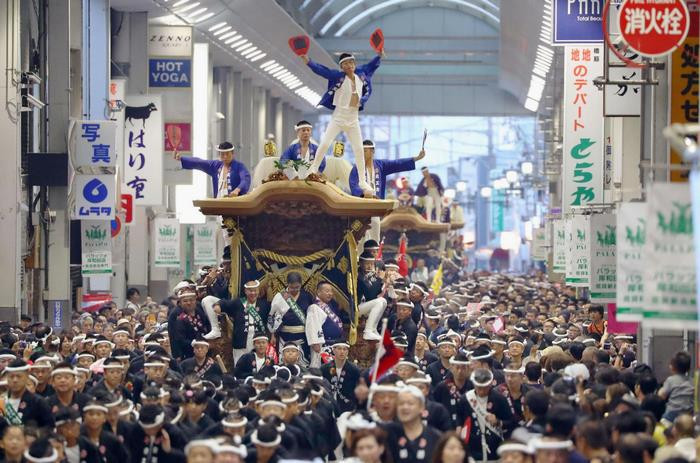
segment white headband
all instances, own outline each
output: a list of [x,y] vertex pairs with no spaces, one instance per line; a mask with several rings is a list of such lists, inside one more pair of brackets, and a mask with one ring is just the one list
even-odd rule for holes
[[370,386],[370,393],[383,392],[392,392],[397,393],[401,390],[398,386],[392,385],[380,385],[375,383]]
[[259,404],[261,408],[262,407],[273,406],[277,406],[283,408],[287,408],[287,406],[284,402],[276,400],[265,400]]
[[241,427],[245,426],[248,422],[247,417],[243,416],[242,415],[241,420],[232,422],[228,421],[227,421],[225,417],[221,422],[224,427]]
[[78,375],[77,374],[77,371],[71,368],[59,368],[54,370],[53,370],[50,375],[51,376],[53,377],[54,375],[61,374],[70,374],[74,376]]
[[208,347],[209,347],[209,343],[208,342],[204,340],[199,340],[195,339],[191,342],[191,346],[193,346],[193,347],[198,344],[201,345],[205,345]]
[[295,131],[299,130],[303,128],[307,128],[311,129],[312,127],[313,126],[309,123],[301,123],[294,126]]
[[339,65],[348,60],[355,60],[355,57],[351,54],[349,54],[349,55],[339,60],[338,65],[339,63]]
[[419,399],[421,403],[425,403],[425,397],[420,389],[419,390],[416,386],[410,385],[405,385],[399,389],[399,393],[408,393]]
[[559,440],[546,440],[539,438],[535,439],[531,442],[532,447],[536,450],[568,450],[572,448],[573,444],[571,440],[557,441]]
[[91,404],[84,407],[83,407],[82,411],[85,412],[92,410],[103,411],[101,412],[108,413],[108,410],[106,406],[95,404]]
[[13,372],[24,372],[29,371],[30,367],[29,365],[23,365],[25,366],[17,367],[8,367],[10,366],[5,367],[4,372],[12,373]]
[[33,463],[51,463],[56,462],[58,458],[58,454],[55,448],[52,448],[52,454],[46,457],[35,457],[30,454],[28,448],[23,454],[24,458]]
[[525,444],[517,443],[507,443],[499,446],[497,450],[497,455],[500,456],[507,452],[518,452],[530,455],[533,453],[531,448]]
[[278,446],[281,442],[281,436],[278,434],[275,440],[271,442],[262,442],[258,439],[257,430],[252,433],[251,438],[251,442],[255,445],[261,446],[264,447],[273,447]]
[[239,455],[244,460],[247,456],[247,450],[245,445],[232,445],[224,444],[222,445],[218,445],[214,447],[214,453],[218,454],[221,453],[233,453]]
[[160,413],[160,414],[155,417],[155,419],[154,423],[150,424],[146,424],[139,420],[139,425],[143,428],[147,429],[156,427],[162,424],[164,421],[165,416],[163,412]]
[[455,356],[451,356],[449,360],[449,363],[453,365],[469,365],[470,362],[467,359],[466,361],[460,360],[454,360]]

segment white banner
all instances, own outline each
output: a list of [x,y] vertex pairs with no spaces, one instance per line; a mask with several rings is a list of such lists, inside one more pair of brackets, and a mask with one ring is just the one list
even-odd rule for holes
[[76,199],[72,219],[84,220],[86,219],[110,221],[115,217],[116,194],[115,175],[106,174],[104,175],[75,175],[73,185],[73,191]]
[[117,155],[116,136],[117,129],[116,122],[104,120],[71,120],[70,143],[71,160],[74,168],[88,167],[91,168],[115,167]]
[[193,40],[192,32],[193,30],[191,26],[149,26],[148,56],[191,56]]
[[161,205],[163,201],[163,128],[161,95],[149,95],[127,96],[124,111],[124,144],[123,181],[125,185],[123,191],[133,194],[134,205],[141,206],[148,206]]
[[565,280],[567,285],[575,287],[587,287],[590,281],[589,272],[589,242],[590,238],[589,233],[589,228],[590,216],[576,215],[566,222],[567,228],[566,233],[568,241],[568,249]]
[[81,220],[81,254],[82,258],[81,269],[81,273],[83,277],[99,275],[109,275],[112,273],[111,228],[111,223],[107,221],[85,220]]
[[593,83],[594,79],[603,75],[602,46],[565,46],[564,119],[563,142],[562,199],[563,213],[569,212],[572,207],[603,203],[604,139],[603,92],[598,90]]
[[154,235],[155,239],[154,254],[154,263],[156,267],[180,267],[180,225],[178,219],[164,218],[158,218],[154,220]]
[[591,302],[598,303],[611,303],[616,302],[616,216],[610,212],[603,214],[595,214],[590,217],[590,298]]
[[552,271],[556,273],[565,274],[566,270],[567,243],[565,225],[565,219],[552,220],[553,260]]
[[[641,86],[637,85],[621,84],[605,85],[605,116],[639,116],[641,113]],[[609,76],[610,80],[620,82],[641,80],[641,70],[638,68],[624,67],[609,67]],[[611,51],[609,57],[615,56]]]
[[533,235],[531,257],[533,261],[542,261],[546,260],[547,252],[547,248],[546,231],[544,227],[542,227],[533,229]]
[[621,203],[617,212],[617,295],[616,299],[617,311],[617,320],[631,322],[641,322],[643,317],[644,291],[643,283],[645,261],[643,251],[646,238],[646,223],[645,216],[647,209],[647,204],[640,202],[633,203]]
[[194,224],[194,266],[216,265],[218,261],[216,246],[216,234],[219,227],[216,223],[209,222],[204,224]]
[[644,325],[653,328],[697,330],[697,322],[695,250],[693,240],[693,227],[689,183],[653,183],[648,191],[648,206],[645,215],[648,219],[646,230],[646,241],[644,247],[644,255],[647,262],[654,265],[646,265],[644,275]]

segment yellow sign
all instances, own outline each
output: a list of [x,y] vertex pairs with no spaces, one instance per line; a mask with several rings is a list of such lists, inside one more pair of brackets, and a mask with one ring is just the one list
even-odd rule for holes
[[[689,35],[683,45],[672,53],[671,64],[670,109],[670,124],[675,123],[685,124],[698,122],[698,50],[700,41],[697,34]],[[687,182],[689,170],[672,170],[670,174],[671,182]],[[683,164],[682,155],[671,148],[670,157],[671,166]]]

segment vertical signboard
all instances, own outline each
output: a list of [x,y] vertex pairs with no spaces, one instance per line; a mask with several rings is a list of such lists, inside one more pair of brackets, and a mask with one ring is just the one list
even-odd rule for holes
[[552,268],[553,272],[563,274],[566,272],[566,267],[567,245],[565,225],[565,220],[561,219],[552,221],[553,247],[553,264]]
[[584,206],[603,202],[604,164],[604,143],[603,92],[598,90],[593,83],[594,79],[603,75],[602,46],[567,46],[565,50],[564,115],[563,139],[562,204],[564,213],[569,212],[572,207]]
[[74,181],[73,186],[75,193],[76,201],[72,216],[73,219],[107,220],[112,220],[115,215],[116,193],[115,176],[107,174],[103,175],[94,175],[87,174],[83,175],[76,175]]
[[546,231],[544,227],[543,227],[533,229],[533,233],[532,248],[531,257],[533,261],[542,261],[546,260],[547,254],[547,248]]
[[646,220],[645,216],[647,205],[640,202],[620,204],[617,213],[617,294],[616,298],[617,312],[617,317],[620,321],[633,322],[641,321],[643,317],[644,289],[643,283],[645,262],[643,251],[646,239]]
[[589,230],[590,217],[582,215],[574,215],[567,223],[567,235],[569,250],[567,257],[566,273],[565,284],[575,287],[585,287],[589,286],[590,277]]
[[177,219],[165,218],[158,218],[154,220],[154,235],[155,239],[154,254],[154,263],[156,267],[180,267],[180,225]]
[[136,206],[150,206],[161,205],[163,201],[163,138],[162,99],[160,95],[137,95],[127,96],[124,111],[124,147],[123,178],[124,186],[123,191],[132,195]]
[[[700,46],[700,0],[687,0],[686,4],[690,14],[690,25],[688,34],[683,44],[672,53],[670,61],[670,76],[671,82],[669,86],[669,124],[676,123],[684,124],[693,123],[698,123],[699,99],[698,92],[700,88],[698,73],[700,63],[698,55]],[[687,182],[689,170],[671,170],[670,175],[671,182]],[[682,155],[671,148],[670,157],[671,164],[679,165],[683,163]]]
[[218,262],[216,246],[216,235],[218,227],[215,223],[208,222],[204,224],[194,224],[194,266],[214,265]]
[[685,329],[697,329],[696,281],[695,252],[693,240],[693,226],[689,185],[681,183],[652,183],[648,192],[648,205],[645,217],[648,218],[644,251],[645,261],[654,265],[645,265],[643,323],[647,326],[654,328]]
[[83,277],[99,275],[112,274],[111,226],[110,222],[102,221],[82,220],[81,225],[81,273]]
[[610,303],[615,302],[617,281],[616,276],[616,219],[614,213],[594,214],[590,218],[590,298],[593,303]]
[[166,185],[192,184],[192,171],[182,169],[180,162],[174,159],[175,151],[184,156],[192,156],[191,132],[193,112],[192,101],[192,76],[193,30],[191,26],[170,26],[150,25],[149,30],[149,93],[163,95],[162,117],[164,122],[163,157],[163,180]]

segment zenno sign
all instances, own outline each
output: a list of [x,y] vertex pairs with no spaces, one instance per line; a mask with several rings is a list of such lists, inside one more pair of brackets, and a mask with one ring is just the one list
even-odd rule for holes
[[687,36],[690,24],[689,12],[684,0],[624,0],[620,8],[618,19],[619,29],[622,36],[631,49],[645,56],[660,56],[670,53],[681,45]]

